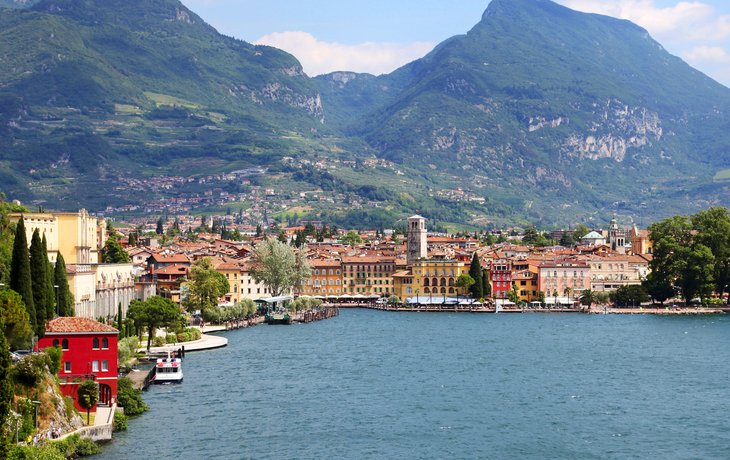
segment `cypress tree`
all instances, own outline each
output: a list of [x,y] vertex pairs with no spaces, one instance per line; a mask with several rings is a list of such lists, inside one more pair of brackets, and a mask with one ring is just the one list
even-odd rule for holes
[[58,289],[59,316],[74,316],[73,303],[72,297],[69,288],[66,272],[65,262],[61,253],[59,252],[54,271],[54,284],[59,286]]
[[32,293],[36,314],[36,327],[35,331],[39,339],[44,336],[47,310],[47,277],[46,273],[47,265],[42,248],[42,243],[40,237],[39,230],[36,228],[32,236],[30,250],[30,265],[32,281]]
[[489,280],[489,278],[486,273],[482,276],[483,293],[483,297],[487,297],[491,296],[491,286]]
[[[11,365],[11,357],[8,349],[8,345],[4,334],[0,332],[0,427],[5,427],[11,408],[14,398],[14,392],[12,387],[10,375]],[[0,430],[0,458],[4,459],[8,457],[9,443],[9,439],[4,435],[5,429]],[[0,314],[0,331],[4,331],[4,320]]]
[[11,266],[10,290],[11,289],[19,293],[26,306],[26,310],[33,330],[37,330],[36,312],[33,299],[33,288],[31,278],[30,260],[23,218],[22,215],[16,227]]
[[473,298],[478,299],[483,298],[483,290],[482,271],[478,255],[476,251],[474,251],[469,271],[469,275],[473,278],[475,282],[469,289],[471,294]]
[[124,336],[124,329],[123,325],[124,323],[124,319],[122,315],[122,305],[120,301],[118,305],[117,320],[117,329],[119,330],[119,334],[118,339],[120,340],[125,337]]
[[44,231],[42,238],[42,248],[46,265],[46,286],[47,302],[46,319],[53,319],[58,308],[56,304],[56,292],[54,286],[54,268],[48,257],[47,244],[46,236]]
[[129,247],[133,247],[136,246],[136,238],[134,233],[130,233],[129,236],[128,241],[128,245]]

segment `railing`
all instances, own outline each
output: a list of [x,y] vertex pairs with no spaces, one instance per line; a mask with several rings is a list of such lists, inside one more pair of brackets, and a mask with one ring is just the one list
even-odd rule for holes
[[96,380],[96,375],[92,373],[93,374],[65,374],[59,377],[59,384],[72,384],[81,383],[87,380]]

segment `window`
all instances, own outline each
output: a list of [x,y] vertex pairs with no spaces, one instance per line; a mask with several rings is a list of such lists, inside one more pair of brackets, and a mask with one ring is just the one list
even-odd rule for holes
[[63,339],[62,342],[62,350],[69,350],[69,344],[68,339]]
[[238,274],[236,273],[234,273],[234,279],[238,279]]
[[333,269],[330,269],[329,271],[329,275],[333,275],[334,273]]
[[108,342],[108,338],[103,338],[102,341],[102,349],[108,349],[109,347]]
[[60,343],[58,339],[54,339],[53,342],[53,347],[57,347],[61,344]]
[[94,338],[92,348],[95,349],[95,350],[100,348],[99,344],[99,340],[98,338]]
[[99,361],[92,361],[92,372],[99,372]]
[[226,279],[230,279],[230,274],[228,273],[226,273]]
[[65,363],[64,361],[64,372],[66,373],[70,373],[71,371],[71,363],[70,361],[66,361]]
[[336,271],[336,275],[340,275],[341,273],[341,272],[338,268]]
[[108,361],[106,360],[102,360],[101,363],[101,368],[102,372],[107,372],[108,370]]

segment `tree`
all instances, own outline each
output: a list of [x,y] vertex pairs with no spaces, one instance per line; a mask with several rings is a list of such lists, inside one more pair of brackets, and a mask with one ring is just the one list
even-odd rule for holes
[[57,310],[56,299],[54,284],[54,267],[48,258],[47,243],[45,231],[42,237],[42,251],[45,256],[44,260],[46,264],[46,286],[45,290],[47,298],[46,303],[47,307],[46,314],[46,319],[51,319],[54,317]]
[[722,207],[712,207],[706,211],[701,211],[691,216],[691,223],[696,232],[693,238],[694,242],[701,244],[709,248],[714,258],[712,274],[714,281],[714,292],[722,297],[730,282],[730,214],[726,208]]
[[134,322],[138,328],[147,328],[148,335],[147,350],[149,351],[151,346],[151,342],[154,337],[157,328],[174,325],[180,316],[180,310],[172,300],[158,296],[154,296],[143,302],[132,300],[129,307],[127,314]]
[[127,263],[129,262],[129,255],[120,244],[110,237],[106,242],[102,249],[101,254],[102,263],[110,264]]
[[161,216],[156,223],[156,228],[155,233],[156,231],[157,235],[162,235],[164,232],[163,225],[163,221]]
[[581,304],[589,306],[596,302],[597,298],[595,292],[590,289],[585,289],[581,294],[580,298],[579,299],[581,303]]
[[543,291],[538,291],[537,299],[536,300],[541,303],[545,303],[546,297],[546,293]]
[[488,274],[487,273],[483,273],[482,280],[482,296],[478,298],[490,297],[492,293],[491,287],[491,283],[490,283]]
[[122,315],[123,311],[122,309],[122,305],[121,300],[118,304],[117,319],[117,329],[119,330],[119,334],[118,339],[119,340],[123,339],[125,337],[123,323],[124,325],[124,319]]
[[687,303],[696,296],[708,296],[714,286],[713,274],[715,257],[710,249],[694,237],[696,233],[689,219],[685,216],[674,216],[649,226],[649,238],[653,245],[654,253],[649,265],[653,272],[665,279],[672,280],[673,284],[681,289],[681,294]]
[[482,270],[480,262],[479,257],[476,251],[473,254],[469,271],[469,276],[472,278],[473,282],[469,287],[469,291],[474,299],[479,299],[484,296],[484,292],[482,278]]
[[566,286],[563,291],[564,296],[570,298],[570,296],[572,292],[572,288]]
[[574,241],[578,243],[579,239],[583,237],[589,233],[589,230],[585,224],[579,224],[573,232],[572,236]]
[[539,239],[539,233],[534,227],[530,227],[525,230],[522,240],[523,243],[527,245],[535,246]]
[[278,236],[277,240],[287,245],[288,241],[284,231],[281,231]]
[[64,316],[68,317],[75,316],[73,305],[73,297],[69,288],[64,258],[59,251],[54,271],[54,284],[58,286],[58,306],[59,316]]
[[[6,436],[6,430],[4,429],[14,401],[14,393],[10,374],[12,361],[8,348],[8,344],[3,334],[0,334],[0,427],[3,427],[0,431],[0,458],[4,459],[8,457],[9,440]],[[3,315],[0,313],[0,328],[6,329]]]
[[97,383],[93,380],[87,379],[80,384],[77,389],[78,403],[81,408],[87,410],[87,426],[90,422],[90,409],[94,407],[97,404],[99,396]]
[[520,302],[521,301],[517,286],[513,284],[512,288],[508,293],[508,297],[509,301],[514,303],[516,304]]
[[36,228],[33,233],[31,241],[30,252],[30,264],[32,281],[33,301],[36,313],[36,322],[35,333],[41,339],[45,334],[45,322],[47,318],[48,302],[48,296],[46,291],[47,285],[47,255],[43,253],[42,244],[38,229]]
[[131,247],[135,247],[137,243],[135,234],[134,233],[130,233],[128,239],[128,246]]
[[640,285],[623,285],[616,290],[615,298],[614,302],[618,305],[627,306],[637,306],[642,303],[650,301],[650,299],[644,287]]
[[251,258],[250,273],[256,283],[262,283],[269,291],[272,297],[283,295],[302,284],[311,274],[311,270],[306,258],[307,249],[305,245],[296,252],[287,245],[272,239],[267,239],[257,245]]
[[342,241],[352,246],[356,244],[362,243],[362,239],[360,235],[356,232],[354,230],[350,230],[346,235],[342,237]]
[[[458,288],[465,288],[469,289],[471,286],[475,285],[475,281],[472,276],[463,274],[458,277],[454,283],[454,286]],[[458,295],[457,298],[458,301]]]
[[569,247],[574,246],[575,242],[574,236],[571,233],[566,231],[567,232],[564,232],[559,241],[560,246]]
[[36,312],[33,300],[33,288],[31,278],[30,257],[28,249],[27,241],[23,218],[22,215],[16,226],[12,257],[10,279],[10,288],[19,294],[25,304],[31,326],[34,331],[37,329],[37,321]]
[[296,239],[294,242],[294,246],[298,248],[300,248],[306,244],[307,242],[306,235],[304,231],[300,230],[296,232]]
[[0,291],[0,314],[4,320],[4,332],[3,336],[9,344],[17,348],[24,348],[20,345],[28,341],[28,337],[31,331],[31,327],[29,317],[22,299],[18,293],[10,289]]
[[188,291],[184,301],[184,306],[188,311],[201,310],[202,313],[206,308],[217,307],[220,297],[229,292],[230,288],[228,281],[223,274],[217,272],[210,257],[205,257],[195,262],[191,268],[189,279],[187,286]]
[[387,304],[392,306],[400,304],[400,302],[401,302],[399,297],[395,295],[390,295],[387,300]]
[[657,272],[650,272],[642,283],[649,296],[655,301],[660,303],[662,305],[668,299],[674,297],[674,289],[671,283],[671,281],[662,277]]

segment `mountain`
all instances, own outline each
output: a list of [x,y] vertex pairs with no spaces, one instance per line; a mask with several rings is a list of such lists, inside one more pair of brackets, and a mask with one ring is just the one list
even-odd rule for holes
[[[323,112],[316,84],[304,74],[296,58],[276,48],[254,45],[222,35],[176,0],[43,0],[35,2],[29,0],[22,5],[30,8],[0,10],[0,138],[3,191],[13,191],[23,199],[56,195],[88,197],[87,182],[105,176],[102,169],[165,164],[178,158],[216,157],[247,164],[267,164],[280,158],[289,149],[274,139],[280,132],[309,134],[322,129]],[[33,180],[58,178],[61,190],[33,192]],[[65,178],[83,176],[76,186],[62,183]]]
[[[213,174],[266,165],[268,173],[252,182],[295,198],[300,190],[317,190],[328,196],[305,200],[309,218],[345,225],[388,226],[416,210],[439,222],[471,223],[475,225],[598,223],[616,213],[625,222],[639,216],[651,220],[712,205],[729,205],[730,149],[730,90],[670,54],[643,29],[627,21],[577,12],[545,0],[492,0],[479,22],[468,33],[445,40],[429,54],[386,75],[375,76],[342,71],[309,79],[294,56],[272,47],[254,45],[222,35],[177,0],[0,0],[0,193],[56,210],[96,209],[155,200],[179,193],[203,193],[198,179]],[[184,177],[186,186],[169,192],[118,186],[122,178],[145,178],[161,175]],[[242,192],[241,181],[224,186],[230,194]],[[456,195],[478,198],[470,201],[449,201]],[[353,212],[364,204],[372,209]]]
[[[448,40],[428,56],[392,73],[375,78],[376,83],[398,76],[402,90],[395,96],[383,90],[370,99],[385,102],[378,107],[344,103],[347,86],[359,81],[355,74],[328,89],[320,80],[335,80],[334,74],[317,78],[325,109],[342,107],[337,114],[326,112],[326,119],[348,120],[347,133],[363,138],[384,158],[468,185],[524,209],[535,218],[549,218],[554,213],[583,211],[616,205],[645,208],[643,212],[667,212],[688,207],[729,202],[725,185],[711,182],[717,172],[729,167],[730,90],[671,55],[643,29],[628,21],[577,12],[545,0],[493,0],[476,26],[465,35]],[[363,107],[357,115],[351,109]],[[411,78],[404,84],[403,74]]]

